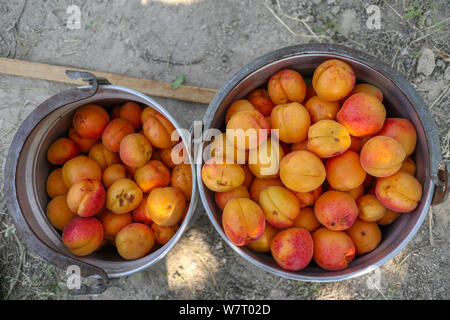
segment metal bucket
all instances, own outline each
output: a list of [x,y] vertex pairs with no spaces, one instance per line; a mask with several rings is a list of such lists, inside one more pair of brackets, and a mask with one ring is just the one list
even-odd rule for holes
[[336,58],[345,61],[351,65],[357,76],[357,81],[370,83],[382,90],[388,117],[396,116],[409,119],[416,127],[418,138],[416,150],[413,156],[417,166],[417,178],[423,186],[423,196],[418,206],[412,213],[403,214],[394,224],[382,228],[382,242],[374,251],[356,258],[346,269],[339,271],[325,271],[313,263],[303,270],[296,272],[284,270],[277,265],[270,254],[257,253],[245,247],[236,247],[225,235],[221,220],[222,212],[215,202],[214,193],[206,188],[201,179],[202,153],[207,142],[203,142],[196,156],[197,174],[200,195],[207,213],[212,223],[225,242],[229,245],[243,258],[262,269],[286,278],[306,281],[327,282],[348,279],[364,274],[382,265],[395,256],[414,236],[425,218],[431,204],[437,204],[443,201],[447,192],[448,173],[438,169],[441,159],[441,152],[438,134],[433,121],[426,106],[418,94],[400,74],[375,58],[359,51],[336,45],[315,44],[289,47],[271,52],[253,61],[239,71],[220,89],[207,109],[204,119],[204,129],[215,128],[224,130],[225,114],[229,105],[236,100],[244,98],[252,91],[265,85],[271,76],[282,69],[289,68],[299,71],[304,77],[310,77],[317,66],[326,60]]
[[[94,103],[109,109],[131,100],[143,106],[150,106],[165,116],[178,129],[180,128],[175,119],[161,106],[153,100],[138,92],[126,88],[111,85],[106,79],[96,78],[92,74],[75,72],[67,72],[74,76],[82,76],[85,80],[90,82],[90,86],[80,87],[64,91],[52,97],[40,105],[26,118],[13,139],[7,159],[5,170],[5,183],[4,187],[9,214],[26,246],[48,262],[64,270],[71,265],[79,266],[82,277],[96,277],[102,280],[97,288],[91,288],[83,287],[79,293],[100,293],[106,288],[108,278],[115,278],[132,274],[149,267],[164,257],[178,241],[185,230],[194,213],[198,196],[196,184],[193,183],[192,196],[187,214],[177,233],[167,244],[146,256],[136,260],[128,261],[121,258],[115,250],[102,250],[85,257],[78,257],[71,254],[62,242],[61,235],[51,226],[46,217],[45,211],[49,198],[46,192],[45,184],[47,177],[53,168],[46,159],[47,150],[52,142],[58,138],[67,134],[67,130],[71,125],[73,116],[77,108],[88,103]],[[186,147],[190,145],[190,137],[185,135],[181,129],[180,135]],[[195,183],[195,168],[190,154],[190,160],[193,180]]]

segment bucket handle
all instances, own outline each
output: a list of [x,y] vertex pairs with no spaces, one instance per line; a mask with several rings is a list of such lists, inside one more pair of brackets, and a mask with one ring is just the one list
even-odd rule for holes
[[449,173],[445,170],[439,169],[438,172],[437,176],[433,181],[436,185],[432,201],[432,205],[438,205],[445,201],[448,195],[448,183],[449,177],[448,179]]

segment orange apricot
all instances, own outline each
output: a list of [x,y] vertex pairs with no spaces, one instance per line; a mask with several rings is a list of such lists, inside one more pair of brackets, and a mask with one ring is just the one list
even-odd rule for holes
[[92,104],[88,104],[78,108],[74,116],[73,121],[73,125],[75,129],[80,135],[82,137],[88,139],[99,139],[103,132],[110,119],[108,113],[101,107],[97,105]]
[[53,198],[48,204],[46,210],[46,215],[49,221],[52,225],[54,227],[59,231],[63,231],[64,227],[74,218],[79,216],[70,209],[67,204],[67,199],[66,195],[60,195]]
[[350,65],[343,61],[336,59],[330,59],[319,65],[314,72],[312,81],[313,87],[317,95],[322,99],[326,101],[338,101],[348,96],[355,86],[355,74]]
[[322,225],[331,230],[340,231],[348,229],[354,222],[358,215],[358,208],[353,198],[345,192],[335,191],[331,190],[324,193],[318,198],[314,206],[314,210],[316,217]]
[[304,141],[307,137],[309,128],[311,124],[311,119],[309,114],[305,107],[299,103],[295,102],[278,105],[272,110],[271,119],[272,133],[277,135],[282,142],[289,143],[298,143]]
[[65,163],[78,155],[79,151],[77,144],[71,140],[63,137],[59,139],[52,143],[47,152],[47,160],[51,163],[55,165],[60,165]]
[[275,74],[269,79],[268,88],[268,93],[271,99],[275,105],[285,104],[291,102],[296,102],[301,103],[304,101],[306,94],[306,85],[302,76],[297,72],[293,70],[289,69],[284,69]]

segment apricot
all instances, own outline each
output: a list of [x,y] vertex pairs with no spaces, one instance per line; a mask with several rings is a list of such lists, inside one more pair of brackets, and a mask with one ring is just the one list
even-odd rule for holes
[[143,196],[143,192],[142,191],[135,182],[129,179],[122,179],[116,181],[107,189],[106,198],[106,208],[114,213],[121,214],[126,213],[132,211],[137,208],[142,200]]
[[175,235],[179,228],[180,227],[176,224],[172,226],[161,226],[155,223],[151,225],[151,229],[153,230],[155,237],[156,243],[160,245],[164,245],[168,242],[169,242],[171,238]]
[[356,85],[350,95],[352,95],[356,93],[360,93],[361,92],[369,94],[375,96],[381,103],[383,100],[383,94],[381,90],[374,86],[366,83],[361,83]]
[[300,213],[300,205],[298,200],[294,193],[283,187],[277,186],[270,186],[262,191],[259,198],[259,203],[264,212],[265,217],[267,222],[273,226],[281,229],[291,227],[297,217]]
[[47,152],[47,160],[51,163],[55,165],[60,165],[77,156],[79,152],[78,146],[72,140],[63,137],[57,140],[51,144]]
[[147,211],[153,222],[161,226],[173,226],[179,221],[185,210],[186,204],[184,195],[178,188],[172,187],[166,187],[162,188],[155,188],[150,193],[147,200]]
[[253,105],[255,109],[262,113],[265,117],[269,117],[275,105],[270,99],[268,91],[264,89],[258,89],[250,93],[248,97],[249,102]]
[[386,209],[386,212],[384,216],[375,222],[379,225],[383,226],[391,224],[397,220],[400,216],[401,214],[400,212],[396,212],[389,209]]
[[353,223],[358,216],[358,208],[353,198],[345,192],[331,190],[322,194],[317,200],[314,206],[314,210],[316,217],[322,225],[331,230],[340,231],[348,229]]
[[312,124],[322,120],[336,120],[336,115],[339,110],[340,106],[339,102],[331,102],[320,99],[318,96],[314,96],[305,102],[305,107],[308,111],[311,117]]
[[350,136],[351,140],[351,144],[349,148],[349,150],[351,150],[357,153],[359,153],[362,147],[362,139],[358,137]]
[[294,151],[285,156],[280,163],[280,177],[284,185],[291,190],[299,192],[308,192],[318,188],[325,180],[326,174],[326,170],[321,160],[314,154],[308,151]]
[[98,139],[88,139],[84,138],[77,132],[73,126],[68,130],[68,137],[77,145],[80,152],[84,153],[88,153],[91,147],[98,142]]
[[171,174],[169,170],[161,161],[155,160],[151,160],[145,165],[137,169],[134,176],[137,185],[141,188],[144,193],[149,193],[153,189],[159,187],[165,187],[169,185],[171,180]]
[[336,59],[332,59],[324,62],[317,67],[313,75],[312,84],[317,96],[326,101],[338,101],[349,95],[355,86],[355,74],[350,65],[343,61]]
[[313,257],[315,262],[322,268],[326,270],[333,271],[345,269],[354,258],[356,249],[350,237],[344,231],[333,231],[323,227],[314,232],[312,236],[314,244],[314,250]]
[[95,251],[102,243],[104,236],[104,232],[103,227],[99,220],[93,217],[78,217],[71,220],[65,227],[62,234],[62,241],[71,253],[77,256],[85,256]]
[[80,135],[82,137],[88,139],[98,139],[101,137],[104,130],[110,119],[108,113],[101,107],[97,105],[92,104],[88,104],[78,108],[74,116],[73,121],[73,125],[75,129]]
[[184,147],[183,143],[164,149],[160,150],[160,154],[161,160],[169,169],[173,169],[174,168],[178,165],[184,163],[189,163],[189,158],[187,152]]
[[322,227],[321,223],[318,221],[315,215],[313,207],[305,207],[300,210],[300,213],[295,220],[293,226],[303,228],[312,233],[313,232],[319,228]]
[[53,227],[60,231],[63,231],[64,227],[73,219],[79,216],[70,209],[67,204],[67,199],[66,195],[58,195],[51,200],[48,204],[46,210],[46,215],[49,221]]
[[364,191],[364,186],[362,183],[361,185],[357,187],[347,191],[346,192],[355,200],[362,196],[363,195],[365,190]]
[[92,216],[99,212],[103,208],[105,201],[105,196],[106,192],[101,182],[96,180],[86,179],[72,185],[69,190],[67,196],[67,204],[71,211],[76,213],[82,217],[87,217]]
[[248,167],[248,165],[241,165],[242,170],[243,168],[244,174],[244,180],[243,185],[248,189],[249,189],[254,179],[254,176]]
[[314,245],[311,234],[306,229],[295,227],[293,227],[278,233],[271,242],[271,253],[277,264],[285,270],[298,271],[306,267],[310,262],[313,256]]
[[314,205],[315,202],[319,197],[322,193],[322,185],[317,188],[311,191],[307,192],[295,192],[295,194],[298,200],[299,200],[300,206],[302,208]]
[[249,199],[243,198],[239,198],[237,199],[230,199],[225,206],[222,216],[222,222],[225,233],[231,242],[238,246],[243,246],[250,242],[258,239],[264,234],[265,222],[264,214],[260,206],[256,203]]
[[358,219],[357,219],[352,226],[352,227],[345,231],[352,241],[355,246],[355,250],[357,255],[361,255],[369,252],[373,250],[378,246],[381,241],[381,232],[378,226],[375,222],[368,222]]
[[416,170],[416,165],[413,159],[409,157],[404,160],[400,169],[400,170],[410,174],[413,176],[415,176]]
[[136,103],[132,102],[127,102],[121,107],[120,112],[119,114],[120,118],[127,120],[132,124],[135,130],[138,130],[141,126],[142,125],[141,118],[142,110],[140,106]]
[[104,146],[108,149],[113,152],[119,152],[120,148],[120,144],[123,138],[128,135],[134,132],[134,128],[132,124],[128,121],[119,117],[118,119],[115,119],[108,123],[102,135],[102,142]]
[[136,222],[140,222],[145,224],[149,226],[151,226],[153,222],[151,219],[147,209],[147,203],[148,195],[144,195],[142,200],[138,207],[132,212],[133,220]]
[[62,177],[65,184],[69,189],[73,184],[86,179],[90,179],[94,180],[101,181],[102,177],[102,172],[100,167],[98,163],[94,160],[86,156],[78,156],[65,163],[62,169]]
[[297,72],[293,70],[289,69],[284,69],[275,74],[269,79],[268,88],[268,93],[271,99],[275,105],[285,104],[291,102],[296,102],[301,103],[304,101],[306,93],[306,85],[302,76]]
[[309,127],[308,134],[308,142],[307,149],[322,158],[329,158],[340,154],[346,151],[350,147],[351,143],[350,136],[346,128],[337,122],[332,120],[321,120]]
[[249,192],[251,196],[251,199],[256,202],[259,202],[260,193],[265,189],[270,186],[278,186],[282,187],[284,186],[282,182],[279,178],[277,179],[262,179],[255,177],[249,189]]
[[226,159],[228,163],[246,164],[248,157],[249,150],[235,148],[228,140],[225,133],[220,134],[214,137],[208,147],[210,151],[210,155],[213,157],[217,157]]
[[249,151],[249,159],[248,166],[253,175],[259,178],[277,178],[279,175],[279,164],[281,160],[285,155],[283,150],[276,140],[272,139],[268,139],[256,148]]
[[147,119],[151,116],[156,114],[158,113],[160,113],[151,107],[146,107],[142,110],[141,115],[141,123],[144,124]]
[[380,219],[384,216],[386,212],[386,208],[382,205],[375,195],[371,194],[367,194],[358,198],[356,201],[358,208],[358,215],[361,220],[368,222],[372,222],[376,221]]
[[104,230],[104,238],[113,242],[115,242],[116,235],[118,234],[121,229],[128,225],[132,223],[133,221],[132,217],[130,213],[118,214],[108,211],[102,213],[99,217],[100,222],[102,223]]
[[177,188],[183,192],[186,201],[190,201],[192,194],[192,187],[193,183],[192,178],[191,164],[180,164],[175,167],[172,171],[171,178],[171,186]]
[[223,192],[215,192],[215,201],[218,206],[221,210],[223,210],[227,202],[232,199],[243,198],[245,198],[250,199],[250,195],[247,189],[244,185],[242,185],[238,187],[229,191]]
[[399,171],[391,176],[378,179],[376,184],[375,193],[377,198],[381,203],[381,204],[387,208],[397,212],[408,212],[412,211],[417,207],[422,195],[422,186],[418,180],[413,176],[403,171]]
[[[305,107],[298,102],[277,105],[272,111],[271,118],[271,123],[273,134],[276,134],[282,142],[289,143],[298,143],[304,141],[307,137],[309,128],[311,124],[311,119],[309,114]],[[279,130],[277,132],[273,130]]]
[[65,184],[62,175],[62,169],[60,168],[56,168],[58,169],[53,170],[49,175],[46,182],[46,191],[50,198],[54,198],[57,196],[63,195],[67,194],[68,190],[68,188]]
[[138,223],[132,223],[122,228],[116,236],[115,240],[115,244],[118,252],[121,257],[127,260],[133,260],[138,259],[143,257],[149,253],[153,247],[155,243],[155,238],[154,233],[151,228],[144,224]]
[[98,144],[93,145],[89,151],[88,156],[96,161],[99,165],[102,170],[106,169],[109,165],[120,163],[120,158],[118,153],[110,151],[110,150],[105,147],[102,143],[98,143]]
[[383,127],[381,129],[377,134],[379,136],[387,136],[393,138],[399,142],[403,147],[406,153],[407,158],[414,152],[417,140],[417,134],[414,126],[409,120],[401,118],[387,118],[384,123]]
[[259,111],[253,110],[251,111],[241,111],[233,115],[228,122],[226,128],[226,138],[233,147],[246,150],[255,148],[264,142],[267,138],[269,129],[268,124],[263,115]]
[[149,116],[143,124],[143,129],[144,135],[148,138],[152,145],[158,148],[162,149],[170,147],[176,144],[178,141],[172,141],[172,133],[176,130],[173,124],[165,117],[159,113],[156,113]]
[[103,171],[102,177],[102,181],[105,187],[105,188],[109,188],[115,181],[123,179],[128,178],[128,173],[127,169],[124,165],[116,163],[109,166]]
[[228,108],[225,117],[225,123],[228,123],[232,116],[237,113],[243,111],[251,111],[256,110],[254,106],[248,100],[244,99],[240,99],[232,103]]
[[246,246],[252,250],[258,252],[270,252],[270,246],[273,239],[280,230],[275,228],[269,224],[266,224],[264,230],[263,234],[260,238],[249,243]]
[[326,174],[329,185],[334,189],[340,191],[349,191],[362,185],[366,177],[366,173],[361,165],[359,156],[355,151],[347,150],[342,154],[332,158],[329,158],[326,163]]
[[203,183],[211,190],[217,192],[223,192],[231,190],[238,187],[243,184],[245,177],[244,171],[240,165],[236,164],[229,164],[223,163],[223,159],[217,158],[211,158],[203,164],[202,171],[201,171]]
[[119,152],[120,158],[125,165],[132,167],[141,167],[145,165],[151,158],[152,152],[152,146],[148,139],[144,135],[137,133],[133,133],[124,137],[120,143],[119,148]]
[[385,177],[390,176],[397,172],[401,167],[406,155],[402,145],[395,139],[385,136],[377,136],[370,139],[363,147],[360,154],[360,161],[362,166],[366,172],[375,177]]
[[356,93],[347,98],[341,108],[338,112],[336,117],[338,122],[345,126],[351,135],[358,137],[370,136],[375,134],[383,128],[386,116],[386,111],[384,106],[375,96],[365,93]]

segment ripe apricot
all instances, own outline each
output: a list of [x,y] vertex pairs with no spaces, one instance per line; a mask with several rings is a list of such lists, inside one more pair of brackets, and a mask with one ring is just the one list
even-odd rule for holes
[[318,96],[313,96],[305,103],[305,107],[308,111],[311,117],[312,124],[322,120],[336,120],[336,115],[339,110],[340,106],[339,102],[331,102],[320,99]]
[[110,151],[110,150],[105,147],[102,143],[98,143],[98,144],[93,145],[89,151],[89,152],[88,156],[96,161],[99,165],[102,170],[106,169],[109,165],[120,163],[120,158],[118,153]]
[[279,232],[271,242],[271,249],[272,255],[278,265],[286,270],[297,271],[305,268],[310,262],[313,256],[313,250],[314,246],[312,236],[306,229],[295,227]]
[[147,119],[151,116],[155,114],[160,113],[151,107],[146,107],[142,110],[141,117],[141,123],[144,124]]
[[223,192],[231,190],[243,184],[245,177],[244,172],[241,166],[237,164],[229,164],[223,163],[223,159],[217,158],[211,158],[203,164],[202,171],[201,171],[203,183],[211,190],[217,192]]
[[74,218],[79,216],[70,209],[67,204],[67,199],[66,195],[60,195],[53,198],[48,204],[46,210],[46,215],[49,221],[52,225],[54,227],[59,231],[63,231],[64,227]]
[[300,213],[300,205],[298,200],[294,193],[283,187],[277,186],[270,186],[262,191],[259,198],[259,203],[264,212],[265,217],[267,222],[273,226],[281,229],[291,227],[297,217]]
[[253,149],[263,143],[267,138],[269,129],[268,124],[263,115],[259,111],[253,110],[251,111],[242,111],[233,115],[228,122],[226,128],[226,138],[234,148],[243,149]]
[[186,201],[190,201],[191,199],[193,182],[192,181],[192,173],[190,164],[180,164],[175,167],[172,171],[171,178],[171,186],[177,188],[182,191],[185,197]]
[[319,222],[330,230],[339,231],[348,229],[354,222],[358,215],[358,208],[353,198],[345,192],[331,190],[322,194],[317,200],[314,206],[314,210],[316,217],[319,221]]
[[152,146],[148,139],[144,135],[137,133],[133,133],[124,137],[120,143],[119,148],[119,152],[120,158],[125,165],[132,167],[141,167],[145,165],[151,158],[152,154]]
[[110,119],[108,113],[101,107],[97,105],[92,104],[88,104],[78,108],[74,116],[73,121],[73,125],[75,129],[80,135],[82,137],[88,139],[99,139],[103,132]]
[[62,241],[71,253],[77,256],[86,256],[93,252],[101,245],[104,235],[103,225],[95,217],[78,217],[71,220],[64,228],[62,236]]
[[358,198],[356,201],[358,208],[358,215],[360,219],[369,222],[373,222],[378,220],[382,218],[386,213],[386,209],[373,194],[367,194]]
[[177,140],[172,141],[172,135],[176,130],[173,124],[165,117],[159,113],[154,113],[156,114],[149,115],[147,119],[143,124],[143,129],[144,135],[148,138],[152,145],[158,148],[162,149],[170,147],[176,144],[179,141]]
[[80,152],[84,153],[88,153],[91,147],[98,142],[98,139],[88,139],[84,138],[77,132],[73,126],[68,130],[68,137],[77,145]]
[[109,211],[105,211],[98,217],[103,226],[104,230],[104,238],[113,242],[115,242],[116,235],[118,234],[121,229],[128,225],[132,223],[133,221],[132,217],[130,213],[121,214],[117,214]]
[[247,162],[249,150],[235,148],[226,138],[226,133],[221,134],[214,137],[208,147],[210,151],[210,156],[215,157],[227,159],[227,162],[230,163],[244,164]]
[[144,193],[149,193],[153,189],[159,187],[164,187],[169,185],[171,180],[171,174],[169,170],[161,161],[155,160],[151,160],[145,165],[137,169],[134,176],[137,185],[141,188]]
[[176,224],[172,226],[161,226],[155,223],[154,222],[151,226],[152,231],[153,230],[155,237],[156,243],[160,245],[164,245],[168,242],[169,242],[171,238],[175,235],[179,228],[180,227]]
[[382,236],[380,230],[378,226],[375,222],[368,222],[358,219],[357,219],[352,226],[352,227],[345,231],[347,235],[351,238],[355,246],[356,254],[359,255],[367,253],[374,250],[378,246],[381,241]]
[[314,250],[313,257],[315,262],[322,268],[326,270],[332,271],[345,269],[354,258],[356,249],[350,237],[344,231],[333,231],[323,227],[314,232],[312,236],[314,244]]
[[410,174],[413,176],[415,176],[416,170],[416,165],[413,159],[409,157],[407,157],[403,162],[401,167],[400,170]]
[[385,121],[383,126],[377,135],[382,136],[387,136],[393,138],[399,142],[403,147],[406,153],[407,158],[414,152],[417,140],[417,134],[414,126],[409,120],[401,118],[387,118]]
[[183,193],[177,188],[173,187],[166,187],[162,188],[155,188],[150,193],[147,200],[147,211],[153,222],[161,226],[173,226],[179,221],[185,210],[186,204]]
[[353,89],[355,84],[355,75],[350,65],[343,61],[336,59],[331,59],[324,62],[317,67],[313,75],[312,84],[317,96],[326,101],[338,101],[349,95]]
[[357,93],[363,92],[364,93],[370,94],[374,96],[381,102],[383,101],[383,94],[381,90],[374,86],[370,84],[365,83],[361,83],[356,85],[350,95]]
[[108,166],[103,172],[102,177],[102,181],[105,187],[105,188],[109,188],[115,181],[123,179],[128,178],[129,174],[127,168],[123,165],[118,163]]
[[59,139],[52,143],[47,152],[47,160],[51,163],[55,165],[60,165],[65,163],[78,155],[79,151],[78,147],[75,142],[65,137]]
[[275,105],[285,104],[291,102],[296,102],[301,103],[304,101],[306,93],[306,85],[302,76],[297,72],[293,70],[289,69],[284,69],[275,74],[269,79],[268,88],[268,93],[271,99]]
[[305,207],[300,210],[300,213],[295,220],[293,226],[303,228],[312,233],[313,232],[322,226],[320,222],[317,219],[315,215],[313,207]]
[[331,158],[344,152],[351,146],[351,141],[349,133],[346,128],[337,122],[332,120],[321,120],[309,127],[308,134],[308,142],[307,149],[322,158]]
[[141,189],[137,186],[135,182],[129,179],[122,179],[114,182],[108,189],[106,195],[106,208],[111,211],[118,214],[126,213],[132,211],[138,207],[143,197],[143,193]]
[[155,243],[155,237],[153,232],[150,227],[144,224],[138,223],[131,223],[120,230],[115,239],[117,250],[121,257],[127,260],[133,260],[138,259],[143,257],[149,253],[153,247]]
[[92,216],[99,212],[103,207],[105,203],[105,190],[101,182],[96,180],[89,179],[85,179],[72,185],[69,190],[67,196],[67,204],[71,211],[76,213],[82,217],[87,217]]
[[228,108],[225,117],[225,123],[228,123],[232,116],[237,113],[241,111],[250,111],[255,110],[255,108],[248,100],[244,99],[240,99],[232,103]]
[[62,169],[60,168],[56,168],[58,169],[53,170],[48,177],[46,183],[46,191],[50,198],[54,198],[57,196],[63,195],[67,194],[68,190],[68,188],[65,184],[62,175]]
[[270,252],[271,249],[270,246],[273,239],[280,230],[275,228],[269,224],[266,224],[264,230],[263,235],[258,239],[247,244],[246,246],[252,250],[258,252]]
[[311,191],[307,192],[295,192],[295,194],[299,201],[301,209],[302,208],[314,205],[315,202],[322,193],[322,185],[317,188]]
[[133,220],[136,222],[140,222],[145,224],[149,226],[151,226],[153,222],[151,219],[147,209],[147,201],[148,195],[144,195],[142,200],[138,207],[132,212]]
[[94,180],[101,181],[102,177],[102,172],[100,167],[96,161],[86,156],[78,156],[65,163],[62,169],[62,177],[65,184],[69,189],[73,184],[85,179],[90,179]]
[[268,139],[256,148],[249,151],[249,157],[248,166],[253,175],[259,178],[277,178],[279,175],[279,164],[281,160],[284,156],[284,152],[280,145],[273,139]]
[[383,226],[391,224],[397,220],[400,216],[401,214],[400,212],[396,212],[389,209],[386,209],[386,212],[384,216],[375,222],[379,225]]
[[264,117],[269,117],[275,105],[270,99],[268,91],[264,89],[257,89],[250,93],[248,97],[249,102],[253,105],[255,109],[256,109],[264,115]]
[[104,146],[108,149],[113,152],[119,152],[120,148],[120,144],[123,138],[128,135],[134,132],[134,128],[132,124],[127,120],[120,118],[111,121],[106,127],[102,135],[102,142]]
[[282,187],[284,186],[282,182],[279,178],[277,179],[262,179],[255,177],[249,189],[249,192],[251,196],[251,199],[256,202],[259,202],[260,193],[265,189],[270,186],[278,186]]
[[271,123],[273,134],[276,134],[281,141],[287,143],[298,143],[304,141],[307,137],[309,128],[311,124],[310,115],[304,106],[296,102],[278,105],[272,110],[271,117]]
[[215,201],[218,206],[221,210],[223,210],[227,202],[232,199],[243,198],[245,198],[250,199],[250,195],[247,189],[244,185],[242,185],[229,191],[223,192],[215,192]]
[[340,191],[349,191],[361,185],[365,181],[366,173],[360,163],[360,157],[355,151],[348,150],[343,153],[335,157],[329,158],[326,163],[326,170],[327,180],[331,188]]
[[181,143],[165,149],[161,149],[160,152],[161,161],[171,170],[180,164],[189,162],[189,158],[187,153],[182,143]]
[[132,124],[135,130],[138,130],[141,126],[142,125],[141,118],[142,110],[140,106],[136,103],[132,102],[127,102],[120,108],[120,112],[119,114],[120,118],[127,120]]

